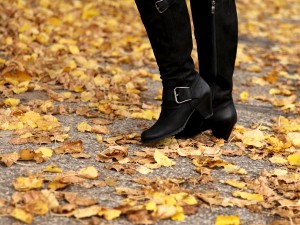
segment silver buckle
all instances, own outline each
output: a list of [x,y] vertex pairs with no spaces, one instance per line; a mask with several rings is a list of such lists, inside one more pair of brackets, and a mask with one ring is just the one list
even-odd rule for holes
[[159,3],[165,1],[163,0],[159,0],[155,2],[155,6],[158,12],[160,13],[164,13],[168,8],[168,6],[166,9],[162,10],[160,9],[159,4]]
[[191,101],[193,99],[187,99],[182,101],[178,101],[177,96],[180,94],[177,94],[176,90],[179,89],[187,89],[191,87],[177,87],[175,88],[174,89],[174,93],[175,101],[177,104],[181,104],[188,101]]

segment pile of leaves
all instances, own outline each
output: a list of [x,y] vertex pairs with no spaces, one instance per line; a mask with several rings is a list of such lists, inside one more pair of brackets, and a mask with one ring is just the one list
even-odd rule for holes
[[[125,217],[134,224],[152,224],[159,220],[167,219],[182,221],[186,215],[195,215],[201,208],[222,207],[241,207],[257,213],[264,212],[282,217],[282,220],[274,221],[272,225],[281,224],[300,223],[300,116],[299,88],[300,84],[299,50],[295,47],[299,42],[299,4],[297,0],[275,1],[246,0],[237,4],[240,16],[240,37],[254,43],[251,48],[243,41],[239,44],[236,71],[248,74],[241,86],[233,91],[240,104],[263,104],[276,107],[277,115],[265,121],[244,126],[238,123],[228,143],[217,139],[208,132],[187,140],[167,139],[153,146],[141,146],[139,133],[146,124],[142,121],[136,132],[118,133],[111,132],[111,125],[121,120],[133,119],[156,120],[159,114],[159,103],[155,101],[161,99],[161,88],[151,100],[146,100],[147,83],[159,82],[159,75],[154,73],[155,60],[133,0],[112,1],[38,0],[2,0],[0,4],[0,107],[0,137],[14,146],[21,146],[18,151],[0,148],[0,167],[33,166],[34,172],[25,171],[21,177],[11,177],[12,190],[10,196],[0,196],[0,216],[9,216],[28,224],[34,223],[34,217],[53,215],[87,220],[92,225],[104,219],[109,220]],[[150,176],[166,169],[176,167],[182,157],[190,161],[197,175],[190,177],[170,177]],[[92,197],[86,195],[88,189],[109,187],[119,201],[109,207]],[[272,170],[262,169],[257,176],[233,161],[241,156],[250,160],[264,160],[270,163]],[[92,164],[76,170],[65,170],[54,164],[51,159],[70,157]],[[71,134],[75,132],[88,135],[97,141],[99,151],[92,153],[86,151],[84,143],[90,141],[74,138]],[[241,224],[239,215],[216,216],[215,224]],[[67,115],[81,118],[74,127],[64,126],[63,120]],[[213,189],[205,190],[205,185],[230,187],[231,193],[218,192]],[[102,170],[114,170],[117,178],[102,177]],[[257,85],[263,88],[267,94],[255,93]],[[126,177],[130,185],[125,187],[118,183]],[[215,176],[216,172],[223,173],[224,180]],[[133,147],[140,150],[133,153]]]

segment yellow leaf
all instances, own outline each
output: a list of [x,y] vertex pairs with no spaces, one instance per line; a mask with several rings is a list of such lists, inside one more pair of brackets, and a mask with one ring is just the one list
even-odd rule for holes
[[[48,213],[49,211],[48,204],[47,206],[46,202],[47,204],[46,199],[42,198],[40,199],[38,198],[31,201],[25,206],[25,210],[34,214],[40,215],[44,215]],[[41,196],[37,196],[39,197],[43,197],[43,195]]]
[[51,51],[56,52],[60,50],[65,50],[66,48],[66,46],[62,44],[53,44],[50,48]]
[[156,211],[157,209],[157,205],[154,201],[150,201],[145,204],[146,210],[152,211]]
[[172,220],[177,221],[183,221],[185,218],[185,216],[183,212],[179,212],[181,213],[177,213],[171,217]]
[[91,100],[93,98],[93,94],[91,92],[85,91],[80,94],[81,96],[80,95],[81,98],[82,103],[83,102],[87,102]]
[[77,127],[78,131],[83,132],[91,132],[92,131],[92,127],[86,122],[84,121],[80,123],[80,125],[79,123]]
[[57,190],[65,188],[65,187],[69,185],[66,183],[62,183],[58,181],[53,181],[48,184],[48,188],[52,190]]
[[50,209],[54,209],[58,207],[59,205],[59,203],[53,191],[52,191],[45,189],[41,191],[41,192],[46,199],[47,199],[48,205]]
[[242,224],[240,222],[239,216],[235,215],[231,216],[225,216],[221,215],[216,218],[215,225],[238,225]]
[[289,164],[293,166],[300,166],[300,153],[294,153],[296,154],[289,155],[287,159],[288,159]]
[[242,142],[247,145],[252,146],[259,148],[263,147],[264,145],[263,141],[264,141],[265,138],[263,132],[259,130],[250,130],[245,132],[242,137]]
[[101,209],[101,207],[96,205],[92,206],[84,208],[76,209],[73,213],[74,216],[78,219],[90,217],[97,215]]
[[23,82],[27,81],[31,81],[31,76],[27,73],[23,71],[17,71],[13,72],[9,72],[2,75],[5,80],[10,83],[16,85]]
[[291,132],[287,134],[287,136],[291,141],[293,145],[293,146],[298,147],[300,147],[300,132]]
[[33,176],[29,176],[31,177],[20,177],[16,178],[16,179],[13,183],[14,188],[19,191],[27,191],[29,190],[42,188],[43,182],[43,180],[41,179],[39,179]]
[[240,93],[240,101],[243,102],[247,102],[249,97],[249,93],[250,92],[244,91]]
[[264,199],[263,195],[259,194],[255,194],[244,192],[239,191],[235,191],[234,193],[233,191],[233,196],[238,197],[240,197],[247,200],[251,201],[260,202],[264,201]]
[[29,160],[33,160],[35,155],[35,152],[30,150],[31,149],[23,149],[19,152],[20,158],[20,160],[29,161]]
[[10,215],[16,219],[21,221],[27,224],[32,224],[33,220],[33,216],[29,213],[20,208],[14,208],[10,214]]
[[245,169],[241,168],[240,167],[236,165],[228,164],[229,165],[224,165],[224,169],[227,173],[234,174],[240,174],[244,175],[248,173],[247,172]]
[[82,19],[86,20],[92,18],[93,18],[99,15],[100,12],[99,11],[96,7],[95,9],[94,6],[90,4],[86,5],[86,7],[84,7],[82,15]]
[[91,166],[89,167],[83,168],[78,171],[78,176],[89,179],[94,179],[98,177],[98,172],[96,168]]
[[20,99],[10,98],[8,98],[4,101],[5,105],[10,106],[16,106],[20,103]]
[[99,213],[97,214],[100,216],[105,216],[103,217],[107,220],[112,220],[119,217],[121,215],[121,211],[120,210],[112,209],[101,209]]
[[48,165],[44,170],[45,172],[58,173],[62,173],[62,169],[54,165]]
[[152,214],[154,218],[159,219],[166,219],[170,218],[176,214],[177,213],[177,209],[176,206],[172,205],[160,205],[157,207],[157,211],[156,211]]
[[167,195],[169,196],[165,196],[163,199],[163,200],[162,204],[167,205],[176,205],[177,203],[177,199],[176,201],[175,196]]
[[231,186],[241,189],[247,189],[246,184],[242,182],[240,182],[236,180],[226,180],[225,183]]
[[281,156],[274,156],[270,158],[269,157],[269,161],[274,164],[284,164],[282,165],[287,164],[288,160],[287,162],[287,159],[286,159]]
[[248,70],[246,71],[254,72],[258,73],[262,71],[262,68],[260,66],[256,65],[252,65],[246,68]]
[[103,137],[101,135],[97,134],[96,135],[96,139],[98,143],[102,143],[103,141]]
[[50,158],[52,155],[53,151],[50,149],[45,147],[41,147],[37,149],[36,148],[35,153],[42,153],[42,158],[46,160]]
[[69,45],[68,48],[69,46],[69,51],[74,55],[78,54],[80,51],[78,47],[79,46],[73,45]]
[[150,169],[145,166],[141,165],[135,170],[138,172],[145,175],[149,173],[152,173],[154,171]]
[[172,216],[171,219],[175,221],[183,221],[185,218],[184,211],[183,213],[183,208],[179,206],[177,206],[176,209],[177,209],[177,213]]
[[196,205],[198,202],[194,196],[188,195],[190,196],[188,196],[182,200],[182,201],[188,205]]
[[159,150],[155,150],[154,157],[155,161],[159,164],[163,166],[168,167],[172,166],[176,164],[173,160],[170,159],[166,156],[160,151]]

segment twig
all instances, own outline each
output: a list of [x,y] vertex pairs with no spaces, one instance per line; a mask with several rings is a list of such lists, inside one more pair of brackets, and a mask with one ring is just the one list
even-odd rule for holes
[[29,167],[37,165],[36,163],[31,164],[27,164],[18,162],[15,162],[15,164],[26,166],[31,166]]

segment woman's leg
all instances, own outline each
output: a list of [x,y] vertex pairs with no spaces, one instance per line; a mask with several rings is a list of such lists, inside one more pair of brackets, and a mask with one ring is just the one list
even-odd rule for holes
[[192,45],[192,37],[191,33],[190,20],[185,0],[136,0],[136,4],[140,13],[141,18],[147,32],[160,72],[163,85],[163,95],[162,110],[158,121],[149,129],[143,132],[141,136],[142,142],[147,143],[157,141],[176,134],[183,130],[188,120],[194,111],[197,110],[201,118],[207,118],[211,116],[212,112],[211,103],[212,103],[210,87],[199,75],[194,68],[194,63],[191,57]]
[[209,119],[204,121],[201,126],[195,127],[195,124],[201,124],[202,118],[196,112],[193,114],[184,131],[177,135],[180,137],[185,137],[194,136],[208,129],[212,129],[214,135],[219,138],[228,139],[233,128],[237,120],[237,116],[232,97],[232,81],[236,56],[238,39],[238,24],[236,8],[234,0],[190,0],[193,18],[195,37],[197,42],[197,46],[200,74],[210,86],[213,94],[213,111],[214,115]]

